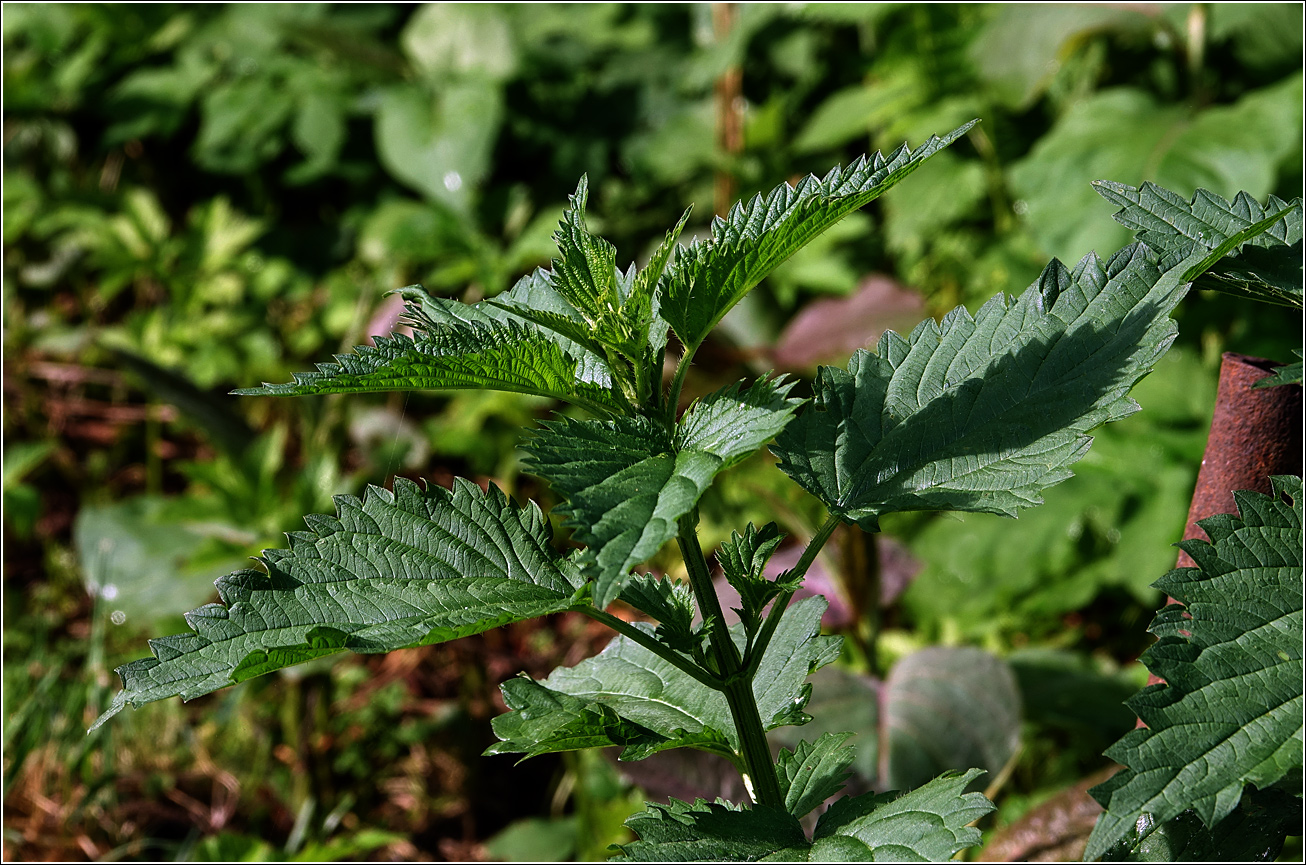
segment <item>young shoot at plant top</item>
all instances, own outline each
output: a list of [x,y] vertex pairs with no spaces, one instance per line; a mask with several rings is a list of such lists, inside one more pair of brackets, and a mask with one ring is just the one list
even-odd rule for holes
[[[494,720],[495,753],[537,754],[611,745],[629,761],[685,746],[724,756],[742,773],[753,803],[656,804],[628,821],[640,838],[620,851],[631,859],[793,859],[948,858],[980,839],[971,823],[994,807],[980,793],[964,792],[980,770],[949,773],[909,793],[844,797],[823,813],[810,838],[799,821],[841,790],[853,757],[847,735],[827,734],[772,757],[767,731],[807,722],[808,674],[839,657],[840,639],[819,632],[824,598],[790,602],[822,546],[841,521],[874,532],[882,514],[913,510],[977,511],[1010,515],[1041,503],[1041,490],[1065,479],[1090,446],[1089,430],[1137,411],[1128,391],[1160,358],[1176,334],[1170,314],[1196,276],[1229,251],[1202,248],[1167,264],[1149,246],[1134,242],[1104,261],[1091,253],[1070,270],[1055,259],[1020,297],[996,296],[973,315],[960,307],[903,335],[887,331],[873,351],[858,351],[846,367],[820,370],[809,402],[791,396],[794,382],[772,375],[723,387],[679,411],[682,386],[696,352],[725,314],[777,266],[837,221],[880,196],[969,130],[973,122],[918,147],[865,158],[742,203],[712,222],[710,238],[678,246],[687,211],[643,268],[618,269],[616,248],[586,229],[587,184],[583,177],[557,232],[558,258],[497,297],[470,305],[430,296],[417,285],[402,290],[414,336],[392,335],[281,383],[237,393],[281,396],[424,389],[487,388],[549,397],[579,408],[541,425],[525,443],[529,470],[551,484],[577,550],[559,552],[540,507],[458,478],[450,490],[396,479],[393,489],[337,498],[337,516],[311,515],[283,550],[264,551],[261,570],[241,570],[216,582],[221,600],[186,614],[191,632],[150,641],[153,656],[117,668],[125,686],[96,727],[123,708],[173,696],[189,699],[265,673],[342,650],[373,653],[446,641],[516,621],[569,610],[605,623],[620,634],[598,655],[539,681],[523,677],[502,684],[509,712]],[[776,524],[742,526],[714,555],[741,600],[740,623],[727,627],[698,535],[696,506],[715,477],[769,444],[783,471],[825,505],[829,515],[792,569],[771,580],[763,568],[784,538]],[[687,583],[632,572],[674,538],[685,560]],[[627,623],[604,609],[618,598],[658,623]],[[664,386],[663,363],[678,344],[674,376]],[[1229,249],[1254,235],[1232,234]]]

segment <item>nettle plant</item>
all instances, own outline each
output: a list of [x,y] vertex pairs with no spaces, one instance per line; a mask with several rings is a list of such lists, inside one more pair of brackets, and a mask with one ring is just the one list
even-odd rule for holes
[[[877,198],[967,131],[969,124],[919,147],[866,158],[741,204],[713,222],[710,239],[677,245],[687,212],[642,269],[618,270],[614,247],[585,228],[586,182],[582,180],[556,235],[560,252],[550,271],[537,270],[501,296],[470,305],[429,296],[418,286],[403,289],[414,337],[383,337],[294,380],[240,393],[293,395],[445,388],[487,388],[547,396],[584,410],[543,424],[525,444],[531,469],[565,501],[556,507],[578,548],[560,553],[541,509],[459,478],[450,490],[396,479],[393,491],[371,486],[363,497],[340,496],[337,516],[312,515],[284,550],[264,551],[261,570],[243,570],[217,581],[221,601],[186,614],[193,632],[150,641],[154,656],[118,667],[125,686],[96,726],[125,707],[178,695],[187,700],[277,669],[343,650],[373,653],[446,641],[531,617],[572,610],[606,624],[619,634],[600,654],[539,681],[518,677],[501,685],[509,712],[494,721],[495,753],[537,754],[610,746],[632,761],[672,748],[691,747],[727,758],[742,775],[752,803],[656,803],[627,822],[640,839],[619,849],[626,859],[944,860],[980,840],[972,823],[995,807],[981,793],[965,792],[980,770],[948,773],[910,792],[840,797],[822,813],[810,838],[799,821],[840,792],[854,755],[845,735],[826,734],[773,756],[767,731],[807,722],[808,674],[840,656],[840,638],[820,634],[823,597],[790,602],[823,545],[842,521],[875,532],[882,514],[912,510],[978,511],[1010,515],[1041,503],[1040,490],[1064,480],[1091,444],[1086,432],[1138,409],[1127,393],[1163,354],[1177,332],[1169,316],[1193,279],[1273,222],[1268,215],[1167,263],[1144,243],[1133,243],[1104,262],[1090,253],[1072,271],[1055,260],[1019,298],[995,297],[973,316],[961,308],[856,354],[845,369],[821,369],[809,402],[792,396],[793,382],[771,374],[709,393],[679,412],[681,390],[695,353],[725,314],[779,264],[841,218]],[[715,477],[769,443],[783,471],[827,506],[829,515],[792,569],[770,580],[763,568],[783,539],[776,524],[741,527],[714,555],[740,599],[739,623],[728,627],[698,535],[696,505]],[[684,558],[687,582],[632,571],[674,538]],[[626,622],[604,609],[619,599],[658,623]],[[674,376],[664,382],[664,361],[679,344]]]

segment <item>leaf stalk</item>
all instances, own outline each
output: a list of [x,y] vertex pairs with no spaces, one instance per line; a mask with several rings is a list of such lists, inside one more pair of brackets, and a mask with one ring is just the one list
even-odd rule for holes
[[579,604],[569,608],[605,625],[643,647],[653,652],[702,684],[714,690],[722,691],[726,686],[722,679],[713,673],[690,662],[682,655],[659,641],[647,632],[636,627],[614,615],[587,604]]
[[[748,655],[745,661],[745,670],[750,680],[755,674],[768,645],[794,593],[794,590],[787,590],[775,599],[753,645],[749,647]],[[809,542],[798,562],[791,572],[801,581],[827,541],[841,521],[839,517],[831,514]]]

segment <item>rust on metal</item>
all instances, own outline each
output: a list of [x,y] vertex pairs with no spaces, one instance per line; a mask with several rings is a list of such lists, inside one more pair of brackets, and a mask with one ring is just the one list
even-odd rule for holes
[[[1232,493],[1241,489],[1271,494],[1270,475],[1302,475],[1302,386],[1294,384],[1257,389],[1254,384],[1273,373],[1280,364],[1261,358],[1226,352],[1222,356],[1216,403],[1205,450],[1191,503],[1183,538],[1210,541],[1197,522],[1220,513],[1238,514]],[[1176,568],[1196,567],[1196,562],[1185,552],[1179,551]],[[1148,677],[1149,686],[1165,681],[1153,674]],[[1167,598],[1167,604],[1177,603],[1173,598]]]

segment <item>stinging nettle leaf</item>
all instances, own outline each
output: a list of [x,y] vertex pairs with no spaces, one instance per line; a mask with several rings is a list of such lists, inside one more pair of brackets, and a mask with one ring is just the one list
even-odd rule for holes
[[761,623],[761,616],[766,606],[783,592],[796,589],[802,579],[795,579],[786,572],[772,581],[764,575],[765,565],[785,537],[773,521],[759,530],[750,522],[742,536],[735,532],[720,547],[716,557],[726,580],[739,593],[742,605],[737,611],[751,640]]
[[[357,346],[354,354],[337,355],[335,363],[320,363],[316,372],[296,373],[291,383],[236,390],[235,394],[284,396],[431,389],[488,389],[539,395],[575,403],[600,414],[621,413],[623,403],[613,392],[611,372],[604,361],[581,345],[541,329],[521,317],[485,302],[472,305],[427,297],[418,285],[402,290],[409,302],[405,321],[418,331],[414,337],[399,335],[374,337],[375,346]],[[547,273],[539,271],[524,279],[505,297],[542,300],[552,291]]]
[[617,846],[622,854],[609,861],[761,861],[774,856],[777,861],[805,861],[809,844],[797,819],[779,808],[760,806],[744,808],[719,799],[712,804],[698,798],[692,805],[673,798],[665,805],[650,803],[646,810],[627,819],[626,825],[639,836],[639,841]]
[[712,804],[700,799],[692,805],[673,799],[666,805],[652,805],[626,822],[641,840],[619,847],[622,854],[614,861],[813,861],[942,862],[980,841],[980,831],[967,825],[995,808],[982,794],[961,792],[980,771],[947,774],[909,793],[868,794],[839,800],[821,817],[812,841],[808,842],[795,815],[770,807],[739,807],[720,800]]
[[1253,237],[1240,243],[1194,283],[1196,288],[1222,291],[1266,302],[1303,309],[1303,272],[1302,268],[1303,212],[1301,198],[1287,203],[1271,194],[1264,207],[1242,191],[1231,202],[1205,189],[1197,189],[1190,202],[1167,189],[1148,182],[1137,188],[1109,181],[1097,181],[1093,184],[1098,194],[1123,208],[1114,215],[1116,221],[1135,231],[1137,240],[1144,242],[1161,256],[1161,266],[1166,269],[1200,250],[1212,252],[1240,234],[1260,226]]
[[1084,434],[1099,424],[1124,417],[1139,409],[1127,394],[1168,348],[1177,330],[1168,316],[1187,290],[1180,278],[1198,255],[1162,274],[1149,248],[1134,243],[1104,263],[1090,253],[1071,272],[1054,259],[1035,284],[1014,301],[999,294],[972,316],[962,307],[952,310],[941,323],[925,320],[905,339],[891,330],[880,339],[876,354],[859,350],[846,369],[824,368],[819,371],[814,402],[777,439],[772,448],[785,472],[845,520],[875,531],[881,514],[909,510],[962,510],[1014,515],[1018,508],[1040,504],[1040,491],[1071,476],[1068,467],[1084,455],[1092,439]]
[[[655,654],[625,637],[617,637],[598,655],[571,667],[559,668],[541,682],[517,678],[504,685],[505,699],[515,711],[495,718],[494,730],[504,741],[491,747],[486,753],[524,753],[528,755],[574,749],[576,739],[591,741],[611,730],[631,739],[613,738],[597,744],[623,746],[622,760],[638,760],[669,747],[694,747],[735,759],[740,745],[726,698]],[[841,638],[820,635],[820,618],[827,603],[818,596],[796,603],[786,612],[762,659],[753,686],[759,712],[767,729],[794,722],[811,690],[804,683],[809,673],[837,659]],[[742,627],[731,627],[731,636],[741,651],[745,645]],[[637,623],[633,626],[651,632],[649,624]],[[603,712],[609,709],[624,727]]]
[[1299,833],[1302,822],[1302,798],[1280,789],[1257,790],[1251,787],[1243,796],[1238,808],[1212,828],[1205,827],[1194,811],[1189,810],[1160,825],[1149,815],[1142,816],[1128,834],[1103,854],[1101,861],[1206,862],[1272,862],[1280,857],[1287,835]]
[[724,219],[714,218],[711,228],[712,239],[681,247],[661,281],[661,314],[688,350],[693,352],[723,316],[772,270],[844,216],[868,204],[916,170],[923,162],[956,140],[979,121],[973,121],[941,137],[932,137],[914,152],[904,144],[887,159],[878,153],[831,170],[822,180],[810,174],[795,186],[781,185],[764,197],[759,194],[746,204],[738,202]]
[[600,357],[613,350],[635,364],[647,363],[646,354],[654,354],[666,345],[666,325],[654,329],[654,289],[690,213],[687,209],[676,226],[666,236],[644,269],[636,275],[633,264],[625,275],[616,269],[616,250],[608,241],[589,233],[584,219],[589,187],[583,176],[555,236],[561,257],[553,261],[553,271],[548,276],[552,291],[565,307],[555,303],[546,309],[524,297],[507,297],[489,302],[586,347]]
[[854,748],[844,744],[853,733],[825,733],[814,742],[800,741],[794,751],[782,749],[776,762],[776,768],[787,811],[796,818],[801,818],[844,788],[844,783],[851,774],[850,768],[855,756]]
[[[820,817],[813,838],[812,861],[826,861],[833,857],[826,854],[841,851],[845,854],[857,852],[849,841],[862,844],[868,855],[855,857],[864,861],[947,861],[961,850],[980,843],[980,831],[968,825],[996,808],[982,793],[963,793],[970,782],[984,773],[980,770],[972,769],[965,772],[949,772],[908,793],[867,794],[839,799]],[[853,861],[850,856],[839,861]]]
[[441,642],[568,608],[583,583],[578,567],[552,550],[549,524],[535,505],[518,506],[494,486],[486,493],[469,481],[457,479],[452,492],[439,487],[424,489],[399,477],[392,492],[372,486],[364,497],[337,496],[338,516],[306,516],[309,531],[289,534],[289,550],[265,550],[261,560],[268,573],[246,569],[216,581],[221,601],[186,614],[192,632],[149,641],[155,655],[117,668],[124,686],[95,728],[129,704],[135,706],[176,695],[188,700],[270,671],[343,650],[370,653]]
[[677,651],[699,658],[701,647],[707,635],[706,628],[693,626],[694,606],[692,590],[688,584],[649,574],[636,577],[625,584],[619,596],[620,600],[653,617],[660,622],[653,634],[659,641]]
[[1273,387],[1291,384],[1303,384],[1303,352],[1297,348],[1291,351],[1298,359],[1294,362],[1278,367],[1274,373],[1256,382],[1253,387],[1258,388]]
[[565,419],[543,424],[544,430],[526,444],[529,469],[549,481],[568,500],[558,507],[575,539],[587,546],[585,572],[595,581],[594,603],[602,609],[616,597],[631,567],[648,559],[678,534],[677,520],[692,510],[717,473],[741,461],[767,442],[790,421],[800,401],[786,397],[793,384],[781,378],[762,378],[743,391],[737,383],[701,398],[685,413],[673,438],[659,422],[645,417],[629,417],[606,421]]
[[1166,683],[1147,687],[1127,702],[1148,727],[1132,731],[1105,753],[1128,768],[1089,792],[1106,808],[1090,837],[1085,859],[1097,858],[1132,829],[1143,815],[1162,825],[1190,807],[1210,829],[1237,807],[1247,783],[1263,790],[1303,764],[1303,491],[1301,478],[1272,477],[1273,497],[1246,490],[1233,494],[1241,517],[1223,514],[1198,522],[1212,542],[1192,540],[1179,543],[1199,567],[1174,570],[1153,585],[1181,602],[1161,610],[1150,629],[1161,639],[1142,656],[1146,666]]
[[592,325],[620,306],[617,289],[616,249],[611,243],[588,232],[585,220],[585,211],[588,199],[588,179],[583,175],[554,236],[562,258],[553,260],[553,284],[558,293]]

